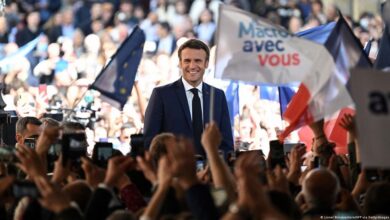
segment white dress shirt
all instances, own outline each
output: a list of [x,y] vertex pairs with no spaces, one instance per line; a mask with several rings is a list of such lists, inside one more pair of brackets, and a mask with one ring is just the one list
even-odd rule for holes
[[[193,94],[190,90],[194,88],[193,86],[188,83],[183,77],[182,79],[182,83],[183,81],[184,88],[186,92],[186,96],[188,104],[191,117],[191,121],[192,119],[192,100],[194,95]],[[203,94],[202,90],[203,82],[202,82],[196,87],[195,87],[198,91],[198,94],[200,99],[202,114],[202,121],[204,121],[203,112]]]

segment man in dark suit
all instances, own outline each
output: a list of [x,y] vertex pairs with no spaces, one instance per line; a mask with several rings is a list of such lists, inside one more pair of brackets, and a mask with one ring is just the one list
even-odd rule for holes
[[182,76],[179,80],[167,85],[155,88],[152,93],[145,115],[144,131],[145,139],[145,146],[147,150],[151,142],[155,135],[164,132],[170,132],[176,135],[181,135],[193,139],[196,153],[204,156],[205,154],[200,142],[201,134],[206,123],[213,119],[216,122],[223,136],[223,140],[219,148],[225,152],[233,150],[233,145],[232,130],[225,96],[222,90],[215,88],[213,117],[211,120],[209,114],[210,104],[211,86],[203,82],[203,76],[209,62],[209,47],[201,41],[194,39],[190,39],[181,46],[178,51],[179,61],[179,67],[181,70]]

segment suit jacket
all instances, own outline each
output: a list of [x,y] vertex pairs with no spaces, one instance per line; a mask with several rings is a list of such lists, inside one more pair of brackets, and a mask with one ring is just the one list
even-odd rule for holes
[[[151,141],[157,134],[164,132],[170,132],[176,135],[182,135],[189,138],[193,138],[193,133],[192,122],[189,108],[184,87],[181,78],[179,80],[167,85],[155,88],[153,91],[147,107],[145,115],[144,131],[145,141],[144,139],[145,148],[149,149]],[[214,120],[218,126],[222,134],[223,138],[220,149],[226,152],[233,150],[233,142],[232,131],[227,104],[224,92],[222,90],[215,88],[214,103]],[[210,92],[211,86],[203,82],[202,95],[203,93],[203,123],[208,123],[210,120],[209,116],[210,100]],[[196,149],[198,154],[204,155],[203,149]]]

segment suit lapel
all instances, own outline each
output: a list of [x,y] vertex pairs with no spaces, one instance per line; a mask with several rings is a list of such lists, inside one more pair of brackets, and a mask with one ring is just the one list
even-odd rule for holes
[[185,115],[186,121],[189,127],[192,129],[192,126],[191,117],[188,104],[187,99],[185,92],[184,86],[180,77],[180,79],[175,82],[175,92],[179,100],[179,102],[183,111]]
[[203,99],[203,125],[206,125],[204,124],[209,123],[209,119],[210,103],[210,86],[205,83],[204,82],[202,87]]

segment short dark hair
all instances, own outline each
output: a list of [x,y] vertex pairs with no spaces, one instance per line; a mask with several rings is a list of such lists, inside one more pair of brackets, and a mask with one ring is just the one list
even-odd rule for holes
[[183,49],[187,48],[196,49],[200,49],[205,51],[206,53],[206,61],[209,61],[210,51],[209,47],[202,41],[197,39],[190,39],[181,45],[178,51],[179,60],[181,60],[181,53]]
[[23,117],[18,119],[16,123],[16,128],[15,130],[17,134],[23,134],[27,129],[27,125],[30,124],[31,124],[39,126],[43,123],[39,120],[39,119],[35,117],[27,116],[28,117]]
[[158,25],[159,23],[160,27],[168,32],[172,31],[171,30],[171,27],[168,22],[159,22]]

